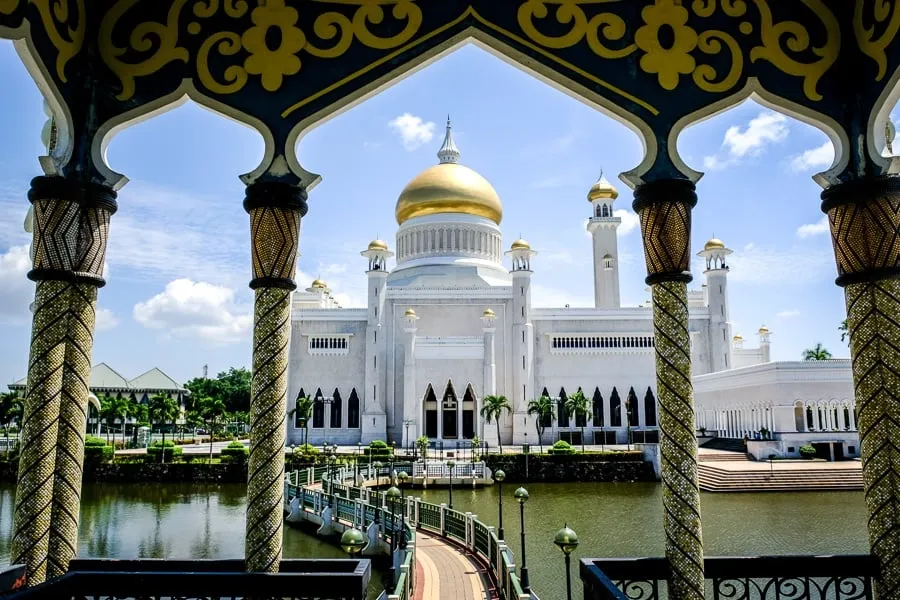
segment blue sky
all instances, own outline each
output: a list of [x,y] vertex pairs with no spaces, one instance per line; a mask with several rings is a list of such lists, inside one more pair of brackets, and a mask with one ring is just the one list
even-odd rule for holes
[[[489,178],[503,200],[505,245],[522,234],[539,253],[534,263],[534,299],[537,306],[592,306],[591,242],[583,227],[590,210],[584,195],[603,169],[619,188],[622,304],[635,305],[648,300],[640,238],[628,188],[614,177],[640,163],[642,148],[635,134],[614,120],[471,45],[467,46],[309,132],[298,144],[301,164],[324,179],[310,194],[310,210],[302,225],[298,282],[305,288],[316,275],[326,279],[345,306],[359,305],[365,293],[365,260],[358,254],[376,234],[393,245],[395,199],[407,181],[435,162],[446,115],[450,112],[463,162]],[[131,179],[119,196],[119,209],[112,222],[108,255],[108,284],[100,293],[94,362],[106,362],[129,378],[156,365],[180,381],[199,375],[205,363],[212,372],[250,364],[252,295],[246,285],[250,277],[248,218],[242,208],[243,186],[237,176],[252,170],[263,156],[257,133],[190,103],[120,133],[109,145],[110,165]],[[843,292],[834,285],[835,269],[830,240],[819,209],[819,188],[810,177],[830,165],[832,149],[823,132],[749,102],[684,131],[678,145],[688,165],[706,173],[699,184],[692,243],[696,252],[713,233],[735,251],[731,262],[730,299],[735,330],[755,346],[755,331],[764,323],[773,331],[773,358],[798,360],[803,349],[821,341],[837,358],[849,354],[836,329],[844,314]],[[14,381],[26,373],[33,285],[26,280],[28,235],[22,229],[29,180],[39,173],[40,132],[45,120],[39,94],[9,42],[0,42],[0,80],[6,82],[0,105],[0,309],[0,384]],[[703,280],[699,260],[694,265],[695,287]]]

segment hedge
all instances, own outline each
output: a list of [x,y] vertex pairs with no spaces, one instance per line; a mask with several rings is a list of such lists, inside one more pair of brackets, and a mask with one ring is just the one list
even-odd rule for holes
[[560,440],[554,443],[552,447],[548,449],[548,454],[555,455],[570,455],[575,454],[575,450],[571,446],[571,445],[563,440]]
[[114,448],[107,444],[105,440],[96,437],[88,436],[85,440],[85,462],[89,464],[95,464],[109,462],[113,460],[114,454]]
[[221,458],[222,462],[228,462],[238,464],[242,464],[248,461],[249,453],[249,449],[241,443],[236,441],[233,441],[226,447],[221,450]]
[[[147,461],[152,462],[161,462],[161,454],[163,454],[163,449],[161,440],[153,443],[147,448]],[[183,449],[175,444],[168,439],[165,443],[165,462],[172,462],[175,457],[179,457],[183,454]]]
[[804,445],[799,448],[799,452],[802,458],[810,459],[815,457],[817,453],[815,448],[810,445]]
[[393,454],[393,450],[384,440],[374,440],[369,445],[368,449],[366,450],[366,454],[374,459],[389,457]]

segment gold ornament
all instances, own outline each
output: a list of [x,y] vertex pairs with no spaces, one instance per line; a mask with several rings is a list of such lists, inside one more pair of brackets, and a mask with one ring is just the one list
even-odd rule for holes
[[[243,33],[241,40],[243,47],[249,54],[244,63],[244,68],[249,74],[260,75],[263,88],[271,93],[281,87],[284,76],[297,74],[301,67],[301,61],[296,55],[304,47],[306,40],[303,31],[296,27],[299,16],[297,9],[285,6],[284,0],[270,0],[265,4],[259,6],[252,11],[251,16],[254,26]],[[279,30],[280,47],[274,49],[270,48],[267,42],[268,31],[273,28]]]
[[[648,73],[657,74],[659,83],[663,88],[671,91],[677,87],[681,75],[691,74],[696,69],[696,62],[691,54],[698,44],[698,35],[692,28],[686,25],[689,16],[687,9],[671,0],[660,0],[655,4],[644,8],[640,13],[645,24],[635,32],[635,43],[644,53],[640,60],[640,68]],[[660,29],[665,26],[673,32],[673,40],[669,48],[664,48],[660,40]]]

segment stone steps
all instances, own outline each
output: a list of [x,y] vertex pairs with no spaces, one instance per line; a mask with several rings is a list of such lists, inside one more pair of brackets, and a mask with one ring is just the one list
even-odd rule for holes
[[745,447],[742,439],[728,438],[712,438],[702,444],[702,447],[711,449],[720,450],[738,453],[742,455],[745,453]]
[[776,470],[732,471],[701,463],[698,469],[700,489],[704,491],[717,492],[799,491],[860,490],[864,489],[861,469],[820,469]]
[[714,453],[700,453],[697,459],[701,462],[732,462],[736,461],[745,462],[749,462],[745,453],[721,452]]

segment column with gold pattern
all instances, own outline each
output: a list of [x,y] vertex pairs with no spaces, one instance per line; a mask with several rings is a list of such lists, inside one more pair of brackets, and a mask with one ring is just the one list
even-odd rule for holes
[[70,296],[77,254],[80,192],[77,185],[60,177],[40,176],[32,181],[29,199],[33,206],[33,269],[27,274],[36,284],[31,344],[20,443],[20,454],[11,548],[11,564],[25,563],[28,583],[33,585],[46,579],[50,531],[51,511],[54,489],[57,435],[62,390]]
[[688,324],[687,284],[690,280],[690,245],[691,211],[697,200],[694,184],[688,180],[664,179],[643,184],[636,188],[633,207],[640,219],[648,276],[646,281],[652,288],[656,367],[659,410],[661,476],[663,487],[664,526],[666,538],[665,554],[669,565],[669,597],[678,600],[703,600],[704,574],[700,511],[690,343]]
[[105,283],[103,272],[110,218],[117,208],[115,192],[107,186],[83,186],[76,257],[73,281],[71,288],[62,381],[62,391],[56,449],[55,476],[50,528],[48,563],[48,577],[62,576],[67,570],[69,561],[76,556],[81,493],[84,448],[97,292]]
[[245,550],[246,567],[248,571],[277,572],[282,553],[284,468],[288,351],[290,331],[290,296],[296,285],[293,278],[295,274],[300,220],[307,210],[305,189],[295,185],[268,182],[251,184],[247,188],[244,206],[250,216],[253,278],[249,285],[255,294],[250,420],[251,424]]
[[872,552],[880,562],[880,573],[877,583],[878,598],[900,598],[900,178],[891,176],[858,180],[833,186],[822,193],[822,210],[828,215],[838,272],[837,284],[845,289],[847,319],[854,381],[863,476],[868,516],[868,531]]

